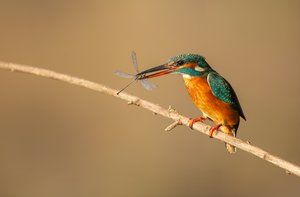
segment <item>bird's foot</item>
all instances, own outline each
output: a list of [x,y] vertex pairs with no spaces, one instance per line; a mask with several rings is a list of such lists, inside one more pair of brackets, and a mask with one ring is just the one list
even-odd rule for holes
[[223,125],[221,124],[217,124],[219,125],[214,126],[209,129],[209,137],[212,138],[213,133],[217,130]]
[[206,117],[202,116],[201,117],[193,118],[189,120],[189,126],[192,130],[193,128],[193,124],[197,122],[202,122],[206,119],[208,119]]

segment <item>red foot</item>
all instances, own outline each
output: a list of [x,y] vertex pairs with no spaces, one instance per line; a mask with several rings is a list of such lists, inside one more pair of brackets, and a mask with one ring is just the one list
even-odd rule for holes
[[208,119],[206,117],[202,116],[201,117],[193,118],[189,120],[189,126],[192,130],[193,128],[193,124],[197,122],[202,122],[206,119]]
[[213,132],[219,129],[222,125],[223,124],[219,124],[215,126],[214,126],[209,129],[209,137],[212,138]]

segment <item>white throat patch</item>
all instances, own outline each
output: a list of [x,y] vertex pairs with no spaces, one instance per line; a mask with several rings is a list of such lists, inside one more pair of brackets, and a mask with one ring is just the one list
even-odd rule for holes
[[193,77],[187,74],[183,74],[183,76],[182,74],[183,78],[189,79]]

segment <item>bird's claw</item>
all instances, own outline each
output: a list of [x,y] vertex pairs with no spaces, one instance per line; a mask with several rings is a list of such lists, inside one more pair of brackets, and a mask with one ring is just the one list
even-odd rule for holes
[[202,122],[207,118],[203,116],[200,117],[195,118],[191,118],[189,121],[189,126],[192,130],[193,128],[193,124],[197,122]]
[[209,137],[211,138],[214,136],[212,136],[215,131],[219,129],[222,125],[223,124],[219,124],[215,126],[214,126],[209,129]]

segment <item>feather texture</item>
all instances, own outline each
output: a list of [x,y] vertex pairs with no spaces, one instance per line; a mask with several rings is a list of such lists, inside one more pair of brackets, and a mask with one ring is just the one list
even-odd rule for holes
[[225,102],[230,104],[234,109],[238,111],[239,115],[244,119],[246,120],[246,119],[243,112],[239,102],[236,94],[230,84],[220,75],[216,72],[210,72],[207,77],[207,80],[209,85],[211,89],[213,94],[219,99]]

